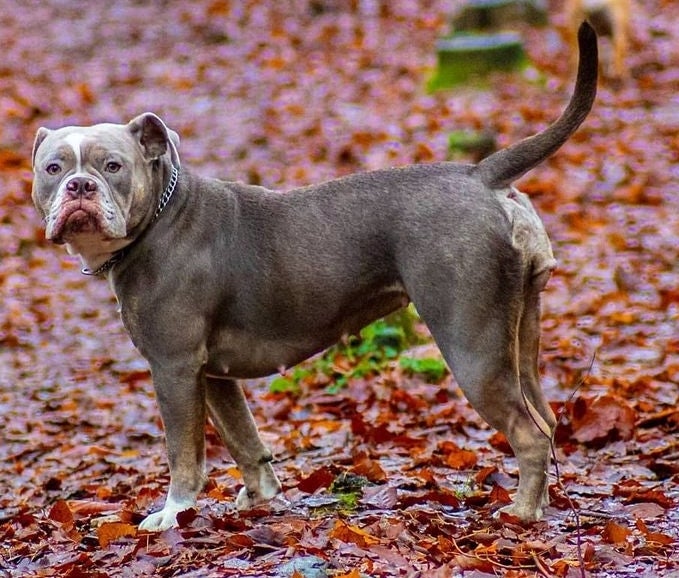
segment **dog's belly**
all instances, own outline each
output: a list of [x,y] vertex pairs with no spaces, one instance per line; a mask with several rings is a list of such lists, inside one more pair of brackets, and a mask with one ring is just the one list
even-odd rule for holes
[[300,362],[317,352],[311,345],[297,342],[286,342],[275,340],[265,340],[260,337],[255,337],[244,332],[231,330],[222,334],[220,340],[211,347],[208,352],[208,362],[206,370],[209,375],[248,379],[268,376]]
[[248,379],[267,376],[295,365],[333,345],[345,335],[355,334],[366,325],[408,304],[409,300],[400,282],[374,292],[371,296],[364,295],[341,308],[343,314],[332,316],[335,320],[323,319],[314,319],[290,312],[291,325],[284,330],[255,324],[259,328],[239,329],[232,327],[223,327],[208,341],[208,361],[206,370],[209,375]]

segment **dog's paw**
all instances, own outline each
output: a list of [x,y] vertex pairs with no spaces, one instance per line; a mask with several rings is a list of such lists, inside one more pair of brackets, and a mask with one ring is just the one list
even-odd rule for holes
[[170,528],[178,526],[177,518],[177,514],[187,510],[195,506],[195,502],[185,503],[178,503],[168,498],[163,509],[146,517],[139,525],[139,530],[150,532],[161,532]]
[[177,526],[176,512],[167,512],[164,510],[151,514],[144,519],[139,525],[139,530],[150,532],[160,532],[168,529]]
[[497,515],[503,513],[518,518],[523,522],[534,522],[540,520],[543,515],[542,507],[534,507],[514,503],[498,510]]
[[239,511],[246,511],[258,505],[268,502],[282,491],[282,487],[278,479],[269,464],[266,464],[260,473],[259,482],[254,490],[246,487],[241,488],[236,499],[236,506]]
[[245,511],[249,510],[253,508],[257,505],[262,503],[266,501],[266,500],[260,498],[253,492],[249,492],[245,486],[239,492],[236,499],[235,503],[238,511]]

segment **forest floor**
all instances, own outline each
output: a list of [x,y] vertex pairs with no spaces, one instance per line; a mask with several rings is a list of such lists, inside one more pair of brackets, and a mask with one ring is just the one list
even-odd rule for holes
[[[137,532],[143,514],[160,506],[169,481],[161,426],[147,366],[124,333],[108,283],[81,275],[79,262],[46,241],[31,201],[30,147],[37,127],[126,121],[151,109],[181,135],[181,162],[197,172],[284,190],[361,170],[446,159],[448,133],[458,129],[490,130],[502,147],[538,131],[560,114],[574,87],[558,2],[552,0],[549,27],[520,27],[532,65],[522,73],[497,73],[483,83],[428,95],[424,87],[435,63],[435,40],[444,34],[455,2],[442,0],[342,1],[337,0],[102,2],[0,0],[4,55],[0,71],[0,576],[127,577],[131,576],[430,577],[467,576],[679,576],[679,91],[679,3],[669,0],[635,2],[628,76],[619,87],[604,79],[591,116],[560,152],[517,183],[531,196],[551,238],[559,266],[544,295],[542,372],[545,391],[561,417],[550,487],[552,502],[542,522],[526,525],[492,516],[516,489],[517,468],[504,440],[489,429],[464,400],[450,375],[408,370],[396,360],[381,363],[379,371],[354,371],[361,355],[345,347],[330,358],[330,371],[314,373],[316,364],[287,391],[272,391],[267,379],[247,384],[251,406],[286,492],[269,506],[240,516],[232,506],[241,482],[237,470],[212,429],[208,428],[209,484],[194,515],[183,516],[182,527],[159,534]],[[407,351],[411,357],[439,358],[433,345]]]

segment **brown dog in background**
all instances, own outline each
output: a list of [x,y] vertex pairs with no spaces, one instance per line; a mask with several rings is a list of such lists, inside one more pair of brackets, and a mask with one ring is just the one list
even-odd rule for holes
[[606,76],[619,80],[628,76],[625,61],[627,56],[629,41],[629,26],[631,7],[631,0],[565,0],[566,26],[569,44],[572,48],[577,46],[577,31],[582,20],[588,20],[600,37],[605,36],[611,40],[612,55],[608,58],[603,58]]

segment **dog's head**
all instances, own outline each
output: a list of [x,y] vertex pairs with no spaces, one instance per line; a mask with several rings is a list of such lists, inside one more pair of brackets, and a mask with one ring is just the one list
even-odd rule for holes
[[53,130],[41,127],[36,134],[32,156],[34,176],[32,194],[34,204],[45,220],[46,237],[56,243],[71,245],[79,254],[84,246],[114,252],[129,242],[128,236],[153,213],[163,188],[161,165],[166,163],[179,168],[179,136],[167,127],[161,119],[152,113],[144,113],[125,125],[111,124],[99,124],[88,127],[71,126]]

